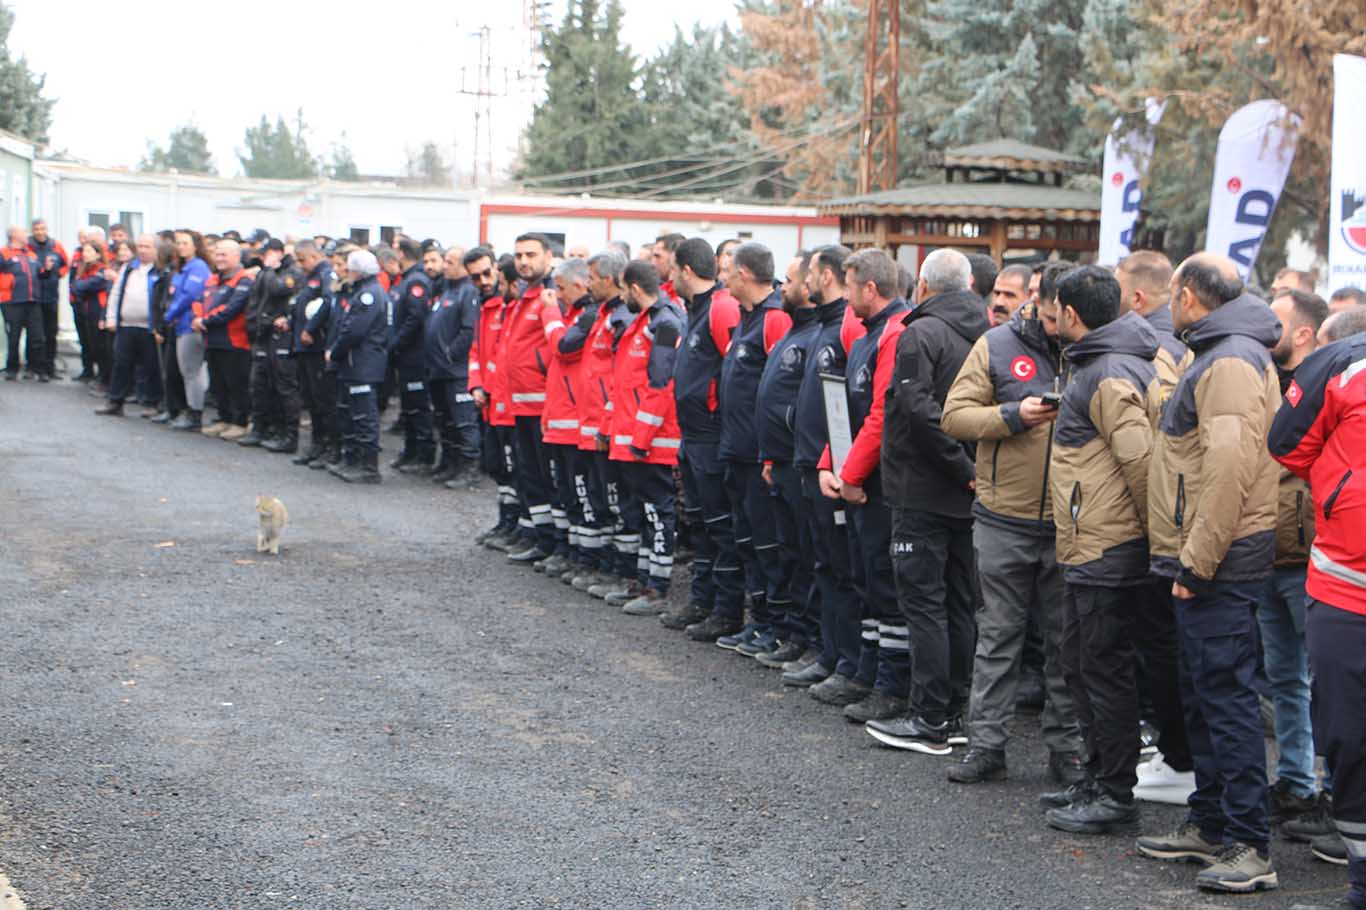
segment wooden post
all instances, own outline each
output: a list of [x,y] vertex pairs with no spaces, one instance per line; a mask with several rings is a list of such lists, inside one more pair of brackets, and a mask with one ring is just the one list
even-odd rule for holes
[[990,252],[998,267],[1003,266],[1004,255],[1007,248],[1007,225],[1005,221],[999,219],[992,222],[989,234],[990,244]]

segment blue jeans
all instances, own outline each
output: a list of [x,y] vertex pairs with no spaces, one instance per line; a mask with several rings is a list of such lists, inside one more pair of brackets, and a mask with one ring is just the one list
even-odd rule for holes
[[1257,606],[1257,618],[1261,633],[1265,670],[1270,689],[1269,695],[1275,708],[1275,735],[1279,752],[1276,773],[1279,779],[1286,781],[1296,796],[1309,799],[1315,793],[1314,757],[1310,716],[1310,682],[1307,647],[1305,639],[1306,567],[1277,568],[1267,584],[1265,599]]
[[1252,682],[1257,664],[1257,632],[1252,615],[1264,591],[1264,581],[1212,583],[1209,591],[1190,600],[1174,599],[1181,653],[1180,682],[1197,788],[1188,800],[1190,819],[1208,840],[1226,844],[1236,842],[1266,850],[1270,839],[1266,810],[1266,765],[1259,704]]

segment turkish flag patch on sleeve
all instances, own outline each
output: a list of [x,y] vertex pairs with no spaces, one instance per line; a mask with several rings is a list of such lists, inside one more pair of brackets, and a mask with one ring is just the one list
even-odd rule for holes
[[1286,401],[1293,407],[1297,407],[1303,396],[1303,391],[1293,379],[1285,394]]
[[410,291],[411,295],[416,298],[421,298],[424,294],[423,286],[419,284],[412,287]]

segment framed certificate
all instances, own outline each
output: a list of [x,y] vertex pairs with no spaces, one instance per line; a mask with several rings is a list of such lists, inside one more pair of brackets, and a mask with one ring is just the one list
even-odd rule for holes
[[826,422],[833,469],[836,474],[840,474],[853,442],[848,406],[845,376],[821,372],[819,376],[821,382],[824,401]]

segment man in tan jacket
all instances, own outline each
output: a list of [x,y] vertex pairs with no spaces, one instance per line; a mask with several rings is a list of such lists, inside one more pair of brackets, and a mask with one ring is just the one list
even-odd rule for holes
[[1149,475],[1149,537],[1152,571],[1171,580],[1182,656],[1181,685],[1196,779],[1186,822],[1170,835],[1139,838],[1139,852],[1158,859],[1192,859],[1211,864],[1197,876],[1197,886],[1211,890],[1245,892],[1278,885],[1269,856],[1265,756],[1258,699],[1251,684],[1258,657],[1254,612],[1272,572],[1275,544],[1277,471],[1264,442],[1279,401],[1279,386],[1269,350],[1280,336],[1280,324],[1263,300],[1246,293],[1232,260],[1201,253],[1185,261],[1172,277],[1171,304],[1175,329],[1196,355],[1165,406],[1155,440]]
[[1068,343],[1064,350],[1067,374],[1052,447],[1050,485],[1057,535],[1057,557],[1065,581],[1060,662],[1074,701],[1085,748],[1086,781],[1067,790],[1043,796],[1049,826],[1077,834],[1138,833],[1139,812],[1133,796],[1139,750],[1135,636],[1148,600],[1147,489],[1153,420],[1161,406],[1159,381],[1152,361],[1158,350],[1157,334],[1138,313],[1120,314],[1120,285],[1107,270],[1090,266],[1070,271],[1058,284],[1060,336]]
[[1008,725],[1014,715],[1026,632],[1031,616],[1037,621],[1044,640],[1046,700],[1041,720],[1053,777],[1064,786],[1082,778],[1073,701],[1057,662],[1061,622],[1061,576],[1055,559],[1053,510],[1048,494],[1049,455],[1057,404],[1042,396],[1057,394],[1059,354],[1057,339],[1056,283],[1072,264],[1051,263],[1043,275],[1038,302],[1023,305],[1007,324],[990,329],[975,342],[944,402],[941,426],[945,433],[961,441],[977,443],[973,539],[983,604],[977,612],[978,639],[974,656],[968,729],[969,749],[948,771],[948,780],[964,784],[1005,778]]

